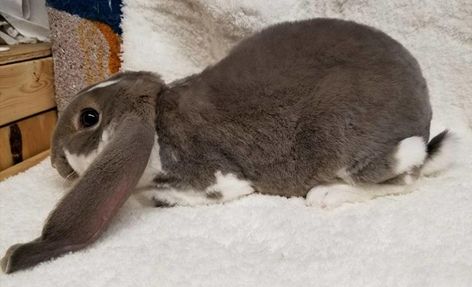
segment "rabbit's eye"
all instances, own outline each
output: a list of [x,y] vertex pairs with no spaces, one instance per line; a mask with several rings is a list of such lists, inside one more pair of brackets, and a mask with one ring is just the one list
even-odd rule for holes
[[91,127],[95,125],[99,122],[99,113],[95,110],[91,108],[87,108],[83,110],[82,109],[80,116],[80,123],[82,127],[86,128]]

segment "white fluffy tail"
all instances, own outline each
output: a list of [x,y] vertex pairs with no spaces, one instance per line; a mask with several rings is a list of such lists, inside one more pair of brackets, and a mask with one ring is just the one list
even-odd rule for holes
[[422,165],[421,173],[426,176],[433,175],[439,172],[451,167],[456,161],[459,151],[460,142],[459,138],[447,130],[445,130],[436,136],[428,143],[427,148],[427,157],[423,166]]

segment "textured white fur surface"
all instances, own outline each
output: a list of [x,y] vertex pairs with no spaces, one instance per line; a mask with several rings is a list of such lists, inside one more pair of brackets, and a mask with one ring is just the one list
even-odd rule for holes
[[[134,197],[129,200],[114,220],[112,225],[97,243],[86,249],[40,265],[33,269],[8,275],[0,274],[0,287],[37,286],[219,286],[472,286],[472,219],[470,215],[472,204],[472,184],[469,179],[472,172],[472,150],[469,149],[463,164],[435,178],[422,178],[413,194],[392,197],[385,197],[357,204],[350,204],[328,211],[306,206],[304,200],[299,198],[288,199],[254,194],[229,203],[198,207],[153,208],[141,206]],[[42,223],[66,187],[46,161],[29,171],[0,184],[0,252],[4,252],[11,244],[30,240],[40,234]]]
[[153,180],[155,177],[155,175],[162,171],[162,168],[161,161],[159,153],[160,149],[158,142],[158,138],[157,133],[155,136],[154,143],[149,160],[145,169],[137,185],[137,188],[148,186],[152,184]]
[[[10,275],[0,274],[0,286],[301,286],[472,286],[472,181],[472,143],[469,126],[472,118],[472,24],[472,5],[469,0],[393,1],[361,0],[357,1],[253,0],[226,1],[216,0],[125,0],[124,21],[124,66],[128,69],[145,69],[160,72],[167,81],[198,71],[222,56],[237,39],[266,25],[285,20],[323,16],[351,19],[378,27],[402,42],[418,58],[429,84],[435,115],[432,134],[438,133],[444,126],[451,127],[464,137],[459,165],[437,177],[420,179],[412,194],[377,199],[359,204],[348,204],[330,212],[306,206],[301,198],[288,199],[254,194],[230,203],[200,207],[181,207],[157,209],[143,206],[134,198],[128,201],[104,236],[95,244],[85,250],[42,264],[34,269]],[[0,183],[0,253],[4,253],[11,244],[28,241],[39,235],[43,221],[67,187],[46,161],[25,173]]]
[[418,136],[413,136],[415,137],[410,137],[403,140],[398,144],[398,147],[394,157],[396,161],[396,164],[394,169],[397,174],[400,174],[411,171],[414,168],[423,165],[427,155],[427,148],[423,138]]
[[461,147],[464,143],[461,143],[461,139],[454,135],[449,135],[441,142],[441,147],[437,154],[436,154],[426,162],[424,166],[422,167],[421,172],[424,175],[433,175],[439,171],[449,167],[454,164],[457,159],[462,156],[461,153]]

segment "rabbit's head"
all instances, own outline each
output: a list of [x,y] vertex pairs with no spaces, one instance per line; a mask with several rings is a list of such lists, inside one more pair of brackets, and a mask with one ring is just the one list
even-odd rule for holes
[[[114,130],[126,117],[136,117],[150,125],[154,126],[156,97],[165,86],[158,75],[146,72],[124,72],[82,90],[60,115],[52,140],[51,157],[52,164],[63,177],[70,178],[82,175],[85,171],[110,141],[117,140],[114,136]],[[131,147],[137,149],[140,147]]]

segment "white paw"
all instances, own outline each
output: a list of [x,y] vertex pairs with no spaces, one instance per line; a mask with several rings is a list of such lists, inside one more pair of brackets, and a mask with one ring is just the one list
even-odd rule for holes
[[306,204],[309,206],[317,206],[324,209],[332,209],[340,206],[345,203],[352,203],[365,201],[369,200],[373,198],[373,196],[367,192],[359,188],[350,185],[342,184],[336,184],[334,185],[322,185],[312,188],[309,192],[306,197]]

